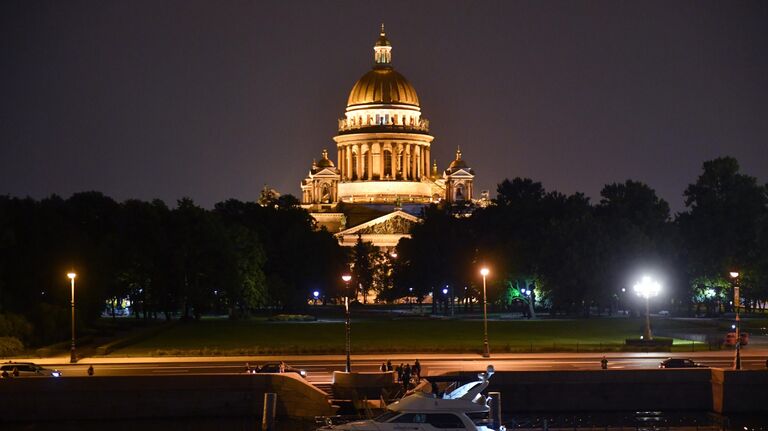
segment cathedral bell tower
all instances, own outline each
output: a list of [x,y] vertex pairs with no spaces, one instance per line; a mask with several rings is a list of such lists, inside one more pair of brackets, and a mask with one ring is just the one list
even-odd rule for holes
[[335,203],[338,198],[338,185],[340,178],[339,172],[332,161],[328,157],[328,151],[324,149],[322,152],[322,157],[318,162],[314,162],[307,178],[301,182],[302,197],[301,204],[308,205],[330,205]]
[[472,201],[474,172],[462,158],[461,150],[457,148],[455,159],[444,172],[443,178],[445,183],[445,198],[447,202],[452,204]]

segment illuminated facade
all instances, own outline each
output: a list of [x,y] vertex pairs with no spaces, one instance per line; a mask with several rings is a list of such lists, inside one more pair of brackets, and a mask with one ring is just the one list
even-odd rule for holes
[[374,47],[374,63],[372,68],[355,83],[349,95],[344,117],[338,120],[338,134],[333,138],[336,144],[337,164],[330,160],[327,150],[323,150],[322,158],[313,164],[308,176],[301,184],[302,205],[309,210],[321,226],[336,234],[342,244],[351,246],[360,234],[377,246],[392,247],[402,236],[407,236],[411,225],[419,221],[417,216],[425,204],[443,202],[454,204],[472,201],[474,172],[461,157],[461,152],[457,150],[456,159],[438,176],[436,160],[431,166],[431,150],[434,138],[429,132],[429,121],[422,116],[420,102],[414,87],[392,67],[392,46],[385,33],[383,25]]

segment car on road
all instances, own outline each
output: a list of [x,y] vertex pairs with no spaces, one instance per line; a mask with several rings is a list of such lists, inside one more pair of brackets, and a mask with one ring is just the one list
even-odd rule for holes
[[60,377],[61,373],[55,369],[51,370],[30,362],[7,362],[0,365],[0,372],[6,372],[13,377],[15,369],[18,373],[18,377]]
[[[295,373],[303,378],[307,378],[307,372],[302,369],[296,368],[286,364],[278,362],[270,362],[272,363],[267,363],[255,369],[255,373]],[[281,370],[281,364],[283,369]]]
[[659,368],[695,368],[706,367],[704,364],[697,363],[690,359],[686,358],[669,358],[659,363]]

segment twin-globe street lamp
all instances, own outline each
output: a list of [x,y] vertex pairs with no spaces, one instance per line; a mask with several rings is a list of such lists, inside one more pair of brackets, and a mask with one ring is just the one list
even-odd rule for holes
[[633,288],[638,295],[645,298],[646,306],[646,320],[643,338],[645,340],[652,340],[652,336],[650,324],[649,301],[650,297],[658,295],[661,289],[661,284],[655,281],[648,276],[644,276]]
[[740,370],[741,368],[740,347],[741,343],[740,324],[740,317],[739,313],[740,307],[740,302],[739,287],[738,282],[739,272],[733,271],[728,274],[731,276],[734,293],[734,306],[736,310],[736,329],[735,327],[736,335],[736,349],[734,363],[734,370]]
[[70,279],[71,289],[71,352],[70,363],[76,363],[77,361],[76,351],[75,328],[75,279],[77,275],[75,272],[69,272],[66,276]]
[[489,345],[488,341],[487,318],[487,307],[486,284],[486,278],[489,274],[489,270],[487,267],[483,267],[480,271],[483,279],[483,312],[484,330],[483,353],[483,357],[487,358],[490,357]]
[[351,370],[351,364],[350,353],[351,349],[350,326],[349,298],[349,282],[352,278],[350,274],[343,274],[341,277],[345,284],[345,339],[346,361],[346,367],[345,369],[348,374]]

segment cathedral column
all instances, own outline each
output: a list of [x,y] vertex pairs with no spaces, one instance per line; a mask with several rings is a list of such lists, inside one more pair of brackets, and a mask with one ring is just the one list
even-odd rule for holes
[[342,179],[343,177],[343,171],[342,154],[342,150],[339,146],[337,149],[337,161],[339,169],[341,171]]
[[373,172],[373,147],[370,143],[368,146],[368,155],[366,165],[367,163],[367,180],[372,180]]
[[415,176],[414,167],[415,156],[414,145],[412,144],[408,144],[409,152],[409,165],[408,163],[409,171],[409,180],[414,180]]
[[350,181],[352,177],[352,165],[351,160],[352,162],[351,152],[351,148],[350,144],[345,146],[345,150],[346,156],[345,154],[346,176],[346,181]]
[[420,181],[422,177],[422,175],[423,155],[422,148],[419,144],[415,146],[416,154],[416,181]]
[[385,154],[385,148],[384,143],[379,143],[380,154],[380,158],[379,159],[380,163],[379,176],[380,180],[384,180],[385,177],[384,172],[385,162],[384,164]]
[[362,160],[362,145],[357,143],[356,148],[357,152],[356,163],[357,178],[359,180],[363,179]]
[[353,160],[352,145],[348,145],[347,148],[348,170],[347,177],[350,182],[352,180],[353,172],[353,166],[352,162]]
[[391,175],[392,179],[396,179],[398,174],[399,166],[399,146],[395,141],[391,145],[391,156],[392,154],[391,167],[392,173]]
[[411,145],[406,143],[404,146],[404,178],[409,181],[412,179],[411,168]]
[[341,147],[341,156],[339,160],[339,163],[342,175],[341,180],[346,182],[347,178],[348,167],[347,160],[346,145],[345,145]]

